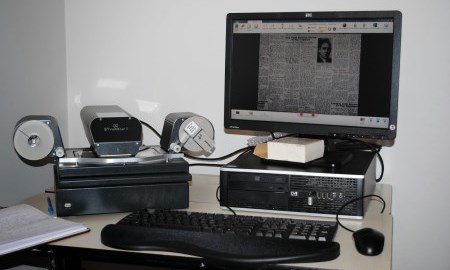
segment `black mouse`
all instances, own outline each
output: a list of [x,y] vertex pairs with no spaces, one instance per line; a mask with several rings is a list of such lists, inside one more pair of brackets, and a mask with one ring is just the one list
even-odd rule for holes
[[368,256],[374,256],[378,255],[383,251],[384,245],[384,235],[380,232],[371,228],[364,228],[353,232],[353,236],[356,248],[360,254]]

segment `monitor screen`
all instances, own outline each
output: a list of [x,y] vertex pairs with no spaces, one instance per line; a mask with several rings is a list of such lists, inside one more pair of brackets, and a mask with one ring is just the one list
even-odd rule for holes
[[337,138],[357,138],[394,139],[397,131],[397,116],[401,23],[401,13],[397,11],[353,11],[347,12],[257,13],[232,13],[227,16],[225,97],[225,109],[224,120],[225,128],[293,133],[304,135]]

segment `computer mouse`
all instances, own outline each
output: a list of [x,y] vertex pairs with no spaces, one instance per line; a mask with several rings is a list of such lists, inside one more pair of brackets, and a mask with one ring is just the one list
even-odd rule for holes
[[384,235],[380,232],[374,229],[370,228],[364,228],[353,232],[353,236],[356,248],[360,254],[368,256],[374,256],[379,255],[383,251],[384,245]]

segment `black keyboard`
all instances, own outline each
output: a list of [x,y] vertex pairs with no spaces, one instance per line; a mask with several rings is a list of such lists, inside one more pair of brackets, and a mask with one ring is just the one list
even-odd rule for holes
[[131,250],[149,250],[170,251],[202,257],[210,261],[236,263],[277,263],[300,262],[312,262],[332,260],[339,256],[340,250],[339,244],[332,241],[337,228],[336,222],[332,221],[305,220],[277,218],[254,216],[218,214],[182,211],[178,210],[144,210],[132,213],[125,217],[116,224],[111,224],[104,227],[101,234],[101,240],[103,244],[115,248]]

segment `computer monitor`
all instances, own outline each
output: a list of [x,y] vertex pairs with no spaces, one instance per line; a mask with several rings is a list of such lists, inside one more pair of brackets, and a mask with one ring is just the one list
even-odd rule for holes
[[248,130],[294,133],[306,136],[327,138],[365,138],[381,140],[391,140],[396,137],[401,31],[402,14],[398,11],[349,11],[343,12],[252,13],[232,13],[227,15],[225,92],[224,128]]

